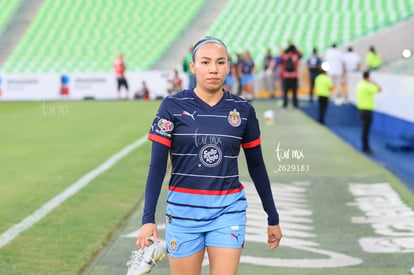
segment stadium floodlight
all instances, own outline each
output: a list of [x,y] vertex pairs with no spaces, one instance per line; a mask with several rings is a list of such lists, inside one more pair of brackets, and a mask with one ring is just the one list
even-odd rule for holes
[[409,49],[404,49],[401,54],[403,58],[407,59],[411,57],[412,55],[412,51]]
[[330,64],[328,62],[324,62],[321,64],[321,68],[325,71],[327,71],[325,72],[329,71],[330,67]]

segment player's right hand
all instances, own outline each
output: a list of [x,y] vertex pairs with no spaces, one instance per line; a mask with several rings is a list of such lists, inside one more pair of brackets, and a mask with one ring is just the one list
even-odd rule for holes
[[155,241],[159,242],[160,240],[158,236],[157,227],[155,223],[148,223],[142,225],[137,238],[136,245],[139,249],[144,247],[147,246],[151,245],[151,242],[149,240],[152,236],[154,240]]

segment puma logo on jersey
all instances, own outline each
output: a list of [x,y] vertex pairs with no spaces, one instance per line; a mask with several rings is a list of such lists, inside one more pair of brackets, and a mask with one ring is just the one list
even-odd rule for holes
[[195,116],[194,118],[196,112],[195,110],[192,114],[187,111],[183,111],[182,114],[186,116],[190,116],[193,120],[195,120]]

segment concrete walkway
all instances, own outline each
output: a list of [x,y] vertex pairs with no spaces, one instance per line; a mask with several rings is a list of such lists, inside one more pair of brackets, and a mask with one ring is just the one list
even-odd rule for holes
[[[310,118],[300,110],[291,109],[281,110],[273,100],[253,102],[262,128],[262,146],[274,196],[279,210],[283,237],[280,248],[270,251],[266,245],[266,218],[259,199],[247,171],[242,152],[239,163],[240,180],[244,184],[249,205],[245,247],[242,254],[238,275],[313,274],[407,274],[413,264],[412,255],[414,248],[413,228],[414,220],[414,202],[408,206],[401,197],[413,199],[412,193],[403,186],[399,180],[386,170],[356,150],[326,128]],[[111,274],[127,274],[126,262],[134,248],[143,206],[139,205],[119,231],[101,252],[84,274],[104,275]],[[158,205],[156,218],[161,239],[164,235],[165,192],[166,182]],[[166,260],[152,269],[151,274],[169,274],[168,260]],[[273,124],[266,124],[261,116],[267,110],[274,110],[276,119]],[[209,274],[208,261],[201,274]]]

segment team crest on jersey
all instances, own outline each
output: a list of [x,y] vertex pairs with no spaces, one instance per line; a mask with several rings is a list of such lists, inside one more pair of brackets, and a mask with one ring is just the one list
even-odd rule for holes
[[199,158],[202,164],[207,167],[214,167],[220,164],[222,160],[222,152],[220,148],[216,145],[212,144],[207,144],[202,147],[199,154]]
[[171,132],[173,130],[174,126],[173,122],[169,121],[165,119],[160,119],[158,122],[158,126],[161,131],[164,132]]
[[177,247],[177,244],[175,239],[172,239],[170,243],[171,247],[172,250],[175,251]]
[[231,126],[236,127],[240,126],[241,122],[241,120],[240,113],[235,109],[233,109],[233,110],[229,112],[228,118],[228,122],[229,122]]

